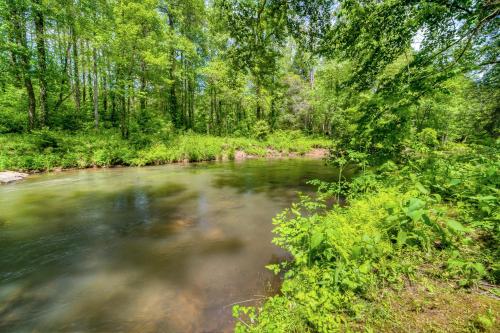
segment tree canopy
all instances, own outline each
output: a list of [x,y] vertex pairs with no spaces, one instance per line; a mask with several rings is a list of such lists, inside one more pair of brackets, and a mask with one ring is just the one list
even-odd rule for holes
[[[151,123],[172,123],[175,128],[221,135],[250,133],[256,120],[266,121],[273,129],[285,128],[332,136],[344,143],[364,149],[384,148],[388,152],[397,151],[399,145],[414,129],[421,130],[421,122],[433,122],[429,118],[448,120],[449,104],[442,102],[454,86],[464,102],[462,110],[481,104],[481,110],[468,120],[476,122],[467,128],[481,127],[480,133],[494,134],[498,124],[498,106],[494,95],[498,85],[498,5],[495,1],[445,0],[428,1],[238,0],[190,1],[80,0],[1,0],[0,5],[0,68],[5,69],[1,80],[2,132],[28,131],[42,128],[80,130],[88,127],[120,129],[123,137],[128,137],[130,132],[147,130]],[[439,133],[443,138],[461,134],[443,131]],[[459,128],[456,124],[450,124],[447,129]],[[459,89],[453,82],[463,83]]]

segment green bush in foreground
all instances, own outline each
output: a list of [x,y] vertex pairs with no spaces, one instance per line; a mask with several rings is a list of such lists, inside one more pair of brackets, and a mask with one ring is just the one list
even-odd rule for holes
[[[235,306],[232,313],[239,320],[235,329],[239,332],[329,332],[370,329],[370,324],[377,322],[372,313],[383,288],[402,288],[405,281],[411,280],[424,271],[430,278],[453,281],[457,287],[471,287],[483,278],[498,284],[499,273],[497,245],[499,238],[499,206],[498,189],[500,184],[497,150],[483,147],[468,147],[453,145],[444,150],[427,153],[415,152],[400,165],[387,163],[373,172],[364,171],[348,185],[346,206],[335,205],[328,209],[325,200],[338,194],[339,185],[315,182],[320,188],[316,198],[301,195],[301,200],[274,219],[276,237],[273,242],[293,255],[293,261],[269,266],[271,270],[284,276],[281,294],[270,298],[260,308]],[[364,160],[349,152],[350,161],[362,165]]]

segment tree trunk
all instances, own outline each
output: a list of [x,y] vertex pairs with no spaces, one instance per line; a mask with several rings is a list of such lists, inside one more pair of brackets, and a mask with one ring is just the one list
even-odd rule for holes
[[80,44],[80,49],[82,52],[82,99],[84,107],[85,107],[86,101],[86,75],[85,56],[85,51],[84,44],[82,41]]
[[[175,126],[179,128],[180,118],[178,112],[178,106],[176,92],[176,80],[175,76],[176,62],[176,54],[175,49],[172,48],[170,55],[171,65],[169,73],[170,78],[172,82],[170,87],[169,98],[169,106],[173,121]],[[168,23],[171,30],[173,31],[175,30],[174,23],[174,19],[172,13],[168,12]]]
[[24,78],[24,84],[28,94],[29,107],[28,110],[28,120],[29,118],[28,127],[29,131],[33,130],[36,126],[36,102],[35,95],[31,79],[29,75],[25,75]]
[[42,127],[48,124],[48,118],[47,87],[47,83],[46,78],[47,74],[46,67],[46,56],[44,24],[44,18],[43,13],[41,7],[41,0],[35,0],[34,21],[35,25],[36,39],[38,62],[38,74],[40,85],[40,107],[41,117],[40,119]]
[[108,109],[108,82],[108,74],[106,69],[103,70],[102,81],[102,90],[103,106],[103,110],[102,114],[104,115],[103,118],[103,119],[107,119]]
[[79,67],[79,63],[77,43],[77,39],[74,24],[72,24],[71,29],[72,48],[73,58],[73,64],[74,86],[74,92],[75,108],[77,113],[80,114],[81,103],[80,82]]
[[12,51],[12,58],[16,61],[18,60],[21,66],[18,74],[22,81],[28,96],[28,130],[31,131],[36,127],[36,100],[30,73],[30,58],[27,45],[26,32],[26,23],[24,17],[24,13],[20,13],[22,9],[10,3],[10,12],[13,24],[13,39],[21,51]]
[[309,76],[310,86],[312,88],[314,88],[315,80],[315,72],[314,67],[312,67],[309,72]]
[[62,73],[62,77],[60,83],[60,87],[58,99],[53,109],[53,112],[56,112],[65,100],[71,95],[71,90],[65,97],[66,83],[68,79],[68,65],[69,61],[71,44],[69,42],[64,53],[64,57],[62,60],[63,66]]
[[99,124],[98,101],[98,82],[97,61],[97,51],[95,47],[93,47],[93,97],[94,119],[94,121],[95,129],[98,130]]
[[194,88],[194,83],[192,78],[190,78],[188,83],[189,97],[189,128],[192,129],[194,124],[194,93],[195,95]]
[[141,70],[140,89],[140,111],[142,115],[145,110],[146,106],[146,65],[144,61],[142,61],[141,64]]
[[256,83],[256,104],[257,102],[256,110],[256,114],[257,120],[260,120],[262,117],[261,98],[261,88],[259,80],[257,78]]

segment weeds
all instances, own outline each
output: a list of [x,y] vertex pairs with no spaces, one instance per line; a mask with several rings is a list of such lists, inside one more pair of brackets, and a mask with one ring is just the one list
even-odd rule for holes
[[[408,282],[426,275],[430,278],[447,282],[459,288],[475,287],[483,278],[498,284],[498,242],[499,230],[498,189],[500,182],[498,175],[498,160],[496,151],[482,147],[447,146],[447,150],[435,151],[430,148],[436,144],[432,131],[422,134],[425,149],[414,149],[401,163],[388,162],[377,168],[368,169],[369,162],[366,154],[347,152],[334,157],[333,163],[340,169],[338,182],[331,184],[316,181],[310,182],[318,186],[317,197],[300,196],[300,201],[274,218],[276,236],[273,242],[293,255],[292,261],[270,266],[271,270],[284,276],[281,294],[270,299],[260,308],[235,308],[235,314],[239,320],[237,332],[323,332],[371,330],[369,322],[376,323],[374,312],[367,316],[372,307],[383,310],[377,303],[377,295],[386,288],[401,289]],[[494,316],[481,315],[471,321],[470,327],[481,330],[490,329],[495,320]],[[360,174],[348,183],[341,174],[346,166],[356,164]],[[347,205],[327,207],[329,196],[338,199],[342,195],[347,198]],[[385,319],[393,317],[390,312],[385,314]],[[430,265],[432,270],[424,269]]]
[[236,150],[241,150],[250,155],[261,157],[266,156],[269,149],[281,152],[303,154],[317,147],[329,148],[330,144],[328,140],[305,137],[300,133],[280,131],[267,136],[267,140],[235,137],[218,137],[195,134],[167,135],[160,131],[158,135],[134,135],[129,140],[125,140],[115,131],[110,130],[99,133],[85,132],[71,135],[65,132],[41,131],[30,134],[7,134],[0,136],[0,170],[48,171],[57,168],[72,168],[105,167],[120,165],[143,166],[185,161],[205,161],[227,159],[234,159]]

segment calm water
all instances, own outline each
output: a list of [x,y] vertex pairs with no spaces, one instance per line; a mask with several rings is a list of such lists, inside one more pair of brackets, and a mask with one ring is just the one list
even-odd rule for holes
[[164,166],[158,167],[76,171],[35,176],[21,183],[0,186],[0,332],[219,332],[232,331],[231,304],[261,297],[271,292],[279,282],[263,267],[285,256],[282,251],[271,244],[272,217],[296,199],[296,191],[307,191],[306,181],[313,178],[335,180],[334,170],[318,160],[282,160],[268,161],[252,160],[244,162]]

